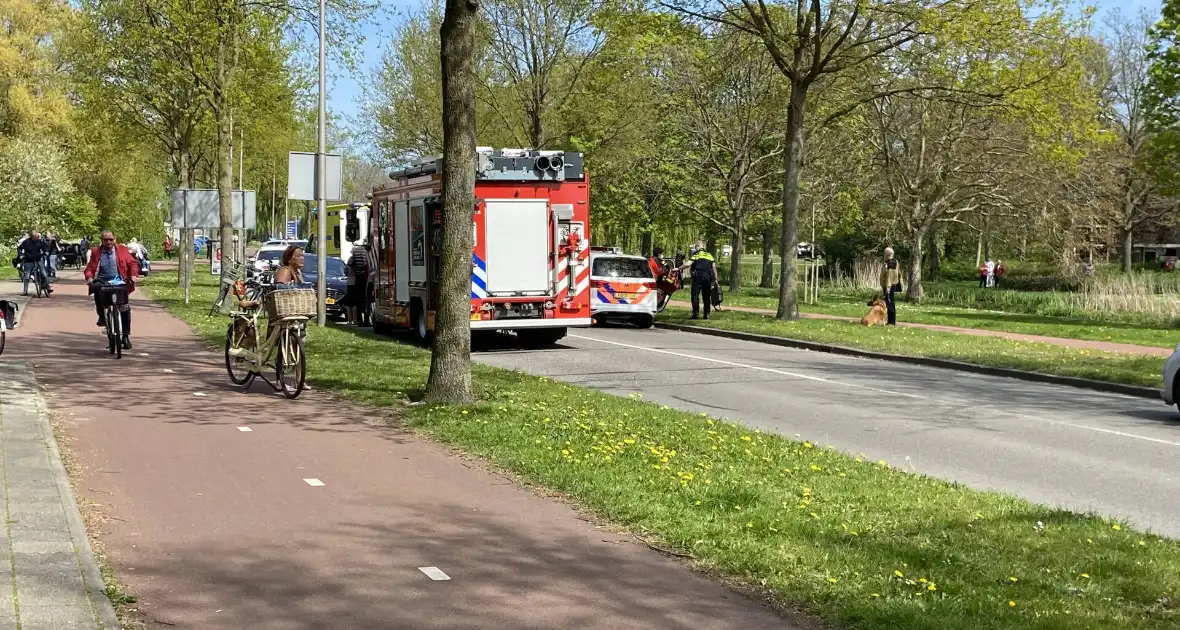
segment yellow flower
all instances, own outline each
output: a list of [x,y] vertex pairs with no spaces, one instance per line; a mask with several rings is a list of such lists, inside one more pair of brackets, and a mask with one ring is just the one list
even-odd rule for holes
[[873,593],[872,592],[871,597],[875,598],[879,598],[881,597],[879,593]]
[[931,583],[927,586],[927,590],[932,592],[937,590],[935,583]]
[[1087,573],[1081,573],[1080,576],[1085,579],[1090,579],[1090,575]]
[[624,443],[630,445],[635,444],[635,440],[633,439],[628,438],[623,440]]
[[895,570],[894,575],[899,578],[904,578],[904,574],[899,570]]
[[468,410],[462,410],[461,414],[464,415],[468,415]]
[[1014,607],[1016,606],[1016,602],[1010,600],[1008,603],[1010,607]]
[[1018,582],[1018,579],[1014,576],[1012,576],[1008,578],[1010,582],[1014,583]]
[[832,584],[836,584],[838,582],[838,578],[833,577],[829,577],[828,580],[828,582]]
[[1113,530],[1117,531],[1121,530],[1121,525],[1120,525],[1117,523],[1115,523],[1112,527]]
[[810,441],[805,441],[804,443],[804,447],[810,449],[814,447]]

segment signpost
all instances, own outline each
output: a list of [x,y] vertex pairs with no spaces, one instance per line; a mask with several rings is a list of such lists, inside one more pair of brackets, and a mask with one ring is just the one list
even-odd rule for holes
[[286,227],[285,238],[290,240],[291,239],[296,239],[298,232],[298,221],[291,220],[287,222]]
[[[323,154],[325,140],[323,98],[323,71],[321,66],[320,139],[320,155],[300,152],[289,152],[288,199],[295,200],[316,201],[316,210],[318,234],[308,234],[309,241],[316,238],[316,252],[325,252],[327,231],[326,210],[327,201],[338,201],[342,199],[341,175],[342,171],[342,156],[338,154]],[[320,326],[326,325],[326,257],[317,256],[317,319]],[[290,224],[295,222],[288,222],[288,230],[290,234]],[[323,43],[321,39],[321,56]]]
[[[172,226],[178,229],[218,229],[220,225],[220,199],[217,189],[173,189],[171,196]],[[233,205],[232,224],[243,229],[254,229],[256,225],[256,190],[233,190],[232,195]],[[193,260],[189,257],[189,269],[184,270],[182,274],[185,287],[185,302],[189,304]],[[220,247],[225,244],[219,244],[217,254],[211,262],[218,269],[214,273],[220,273]]]

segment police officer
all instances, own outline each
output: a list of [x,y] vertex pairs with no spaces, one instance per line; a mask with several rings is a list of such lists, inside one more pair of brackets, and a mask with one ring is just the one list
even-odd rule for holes
[[692,319],[697,319],[699,314],[701,297],[704,301],[704,319],[708,319],[712,306],[712,294],[714,285],[718,276],[715,261],[712,255],[704,249],[703,241],[698,241],[690,254],[687,264],[682,267],[682,271],[690,270],[692,283],[691,288]]

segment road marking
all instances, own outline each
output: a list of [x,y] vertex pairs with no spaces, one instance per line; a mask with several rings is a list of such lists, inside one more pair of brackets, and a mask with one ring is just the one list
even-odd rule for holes
[[240,432],[252,432],[252,428],[246,426],[237,427]]
[[205,397],[206,395],[205,393],[201,392],[194,392],[193,395],[199,397]]
[[314,487],[322,487],[326,485],[318,479],[314,478],[303,479],[307,485]]
[[168,374],[174,373],[174,370],[170,369],[163,369],[164,374],[165,373],[170,373]]
[[582,339],[633,349],[669,355],[683,358],[692,359],[724,365],[787,376],[813,381],[849,387],[917,399],[927,399],[927,397],[918,395],[877,388],[853,383],[833,380],[815,376],[771,368],[740,363],[696,355],[605,340],[597,338],[574,335],[568,335],[573,338]]
[[149,353],[142,352],[138,354],[143,357],[147,357],[150,356]]
[[1022,415],[1023,418],[1035,420],[1040,420],[1049,424],[1056,425],[1085,430],[1126,438],[1139,440],[1176,447],[1180,447],[1180,442],[1177,442],[1109,429],[1090,426],[1061,421],[1051,420],[1039,418],[1032,416]]
[[447,574],[436,567],[430,566],[432,567],[419,567],[418,569],[432,580],[439,581],[444,581],[452,579]]

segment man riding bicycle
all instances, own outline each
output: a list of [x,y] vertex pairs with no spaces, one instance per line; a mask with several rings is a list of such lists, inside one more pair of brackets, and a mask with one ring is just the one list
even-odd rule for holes
[[[97,326],[106,327],[104,308],[100,301],[100,293],[96,288],[103,284],[126,284],[129,293],[135,291],[135,279],[138,275],[138,263],[136,257],[124,246],[118,244],[112,231],[104,231],[101,236],[101,245],[91,251],[90,259],[84,271],[84,275],[90,287],[90,291],[94,296],[95,304],[98,315]],[[127,305],[120,313],[123,335],[122,344],[124,349],[129,350],[133,347],[130,340],[131,322],[130,306]]]
[[44,240],[39,232],[33,232],[30,237],[21,242],[18,247],[18,256],[21,261],[21,266],[23,285],[23,295],[28,297],[28,288],[30,279],[34,280],[40,287],[44,288],[47,294],[52,293],[45,268],[45,264],[48,253],[48,243]]

